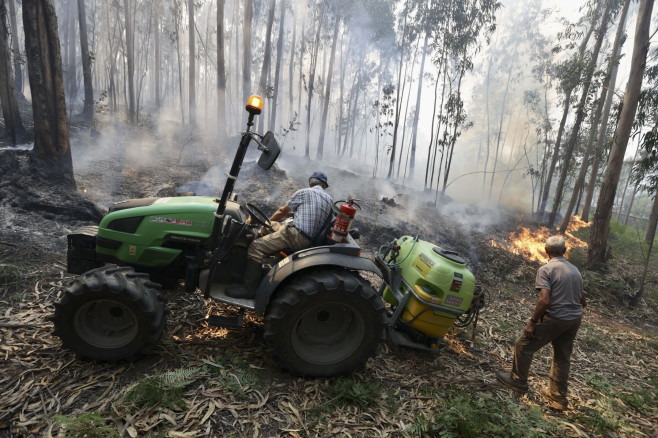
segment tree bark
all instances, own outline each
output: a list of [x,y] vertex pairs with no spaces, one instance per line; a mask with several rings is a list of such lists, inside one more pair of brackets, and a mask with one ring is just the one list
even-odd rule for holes
[[642,0],[639,9],[636,27],[633,54],[631,60],[631,67],[622,109],[615,133],[606,170],[602,184],[598,202],[590,232],[588,259],[588,264],[593,267],[605,261],[611,214],[625,152],[628,142],[636,112],[646,64],[646,60],[649,44],[651,16],[654,0]]
[[81,52],[83,73],[84,89],[85,96],[83,110],[81,115],[85,121],[92,121],[94,114],[93,88],[91,67],[92,65],[92,60],[89,54],[89,50],[87,28],[86,13],[84,0],[78,0],[78,8],[80,35]]
[[132,5],[132,0],[124,0],[125,27],[126,45],[127,68],[128,94],[128,119],[131,124],[135,123],[135,100],[134,77],[134,33],[132,23],[133,18]]
[[[549,227],[553,226],[558,211],[563,197],[567,177],[571,164],[571,160],[582,122],[586,114],[587,99],[592,78],[603,41],[608,25],[610,14],[611,4],[608,3],[603,14],[597,37],[590,61],[586,71],[581,99],[577,108],[576,119],[568,142],[566,146],[562,168],[556,189],[555,197],[552,210],[548,222]],[[569,216],[572,212],[566,212],[565,217]]]
[[9,20],[12,38],[12,44],[14,72],[14,86],[17,96],[23,97],[23,70],[20,51],[18,29],[16,17],[16,9],[14,5],[14,0],[8,0],[9,8]]
[[225,139],[227,135],[226,104],[226,86],[227,82],[226,73],[226,68],[224,31],[224,14],[225,0],[217,0],[217,58],[218,84],[217,123],[218,135],[221,140]]
[[25,34],[25,43],[34,118],[34,128],[35,140],[33,154],[35,167],[37,171],[54,180],[59,180],[75,188],[68,128],[61,56],[56,14],[53,0],[23,0],[23,19]]
[[[275,12],[276,0],[269,0],[268,19],[265,38],[265,44],[263,60],[261,67],[260,77],[257,92],[258,95],[265,99],[267,98],[267,80],[271,62],[271,37]],[[259,127],[262,127],[263,121],[265,119],[265,115],[257,120]]]
[[253,0],[244,0],[243,35],[243,69],[242,73],[243,79],[243,104],[246,103],[251,93],[251,35],[253,12]]
[[196,125],[196,61],[195,38],[195,27],[194,4],[194,0],[188,0],[188,28],[189,38],[188,42],[189,56],[189,68],[188,89],[189,111],[189,121],[192,126]]
[[340,8],[341,4],[339,0],[336,13],[334,29],[331,52],[327,75],[326,82],[326,89],[324,99],[323,110],[321,122],[321,129],[316,158],[320,161],[323,157],[323,151],[329,105],[331,94],[331,88],[336,48],[338,37],[338,32],[340,25]]
[[0,104],[5,123],[5,128],[11,139],[13,145],[16,145],[22,138],[24,134],[24,129],[19,111],[16,95],[14,78],[12,69],[11,56],[8,43],[7,10],[5,0],[0,0]]
[[312,108],[311,107],[314,88],[315,76],[318,54],[320,46],[320,39],[324,16],[324,2],[322,2],[319,7],[318,12],[318,19],[317,17],[318,25],[314,45],[310,51],[310,75],[308,87],[307,112],[306,140],[305,149],[305,157],[310,158],[310,141],[311,119]]
[[610,63],[612,67],[609,76],[609,80],[608,91],[599,130],[596,146],[593,157],[590,176],[582,212],[581,216],[581,220],[589,223],[589,216],[600,163],[600,159],[605,148],[605,138],[611,106],[613,101],[621,49],[625,39],[623,38],[627,14],[629,8],[630,0],[626,0],[621,14],[620,21],[614,43]]
[[156,0],[154,4],[153,17],[155,22],[154,31],[154,49],[155,53],[154,58],[154,79],[155,105],[158,110],[161,106],[161,92],[160,88],[161,84],[161,58],[160,35],[160,23],[161,19],[160,14],[160,1]]
[[417,95],[416,98],[416,105],[414,114],[413,125],[412,143],[411,146],[409,166],[409,180],[413,183],[415,168],[415,157],[417,142],[417,135],[421,102],[424,71],[429,37],[429,31],[426,31],[424,41],[419,75]]
[[284,31],[286,9],[285,11],[286,0],[281,0],[279,28],[279,33],[277,43],[277,56],[275,70],[275,75],[273,87],[273,93],[269,125],[269,130],[275,131],[275,127],[277,110],[277,104],[279,93],[279,86],[283,47]]

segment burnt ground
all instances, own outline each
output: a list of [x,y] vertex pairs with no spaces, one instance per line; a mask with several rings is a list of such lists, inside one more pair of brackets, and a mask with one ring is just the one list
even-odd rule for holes
[[[413,234],[463,255],[487,294],[488,302],[471,343],[472,328],[450,330],[437,355],[384,343],[375,357],[351,376],[329,379],[300,379],[277,369],[263,343],[263,317],[247,312],[243,328],[229,330],[209,327],[204,320],[209,313],[232,315],[236,310],[179,290],[165,291],[169,304],[168,328],[160,344],[147,357],[132,363],[103,364],[80,361],[51,334],[52,326],[48,319],[60,289],[72,277],[66,273],[66,234],[79,226],[94,223],[110,203],[131,197],[166,196],[192,189],[203,195],[221,189],[231,157],[221,153],[211,158],[197,149],[204,139],[169,138],[157,141],[190,145],[177,155],[161,155],[149,163],[137,163],[125,155],[100,158],[76,171],[77,194],[30,180],[26,165],[27,152],[0,152],[0,219],[0,365],[0,436],[56,436],[62,428],[58,415],[70,418],[95,411],[120,436],[421,436],[422,431],[442,430],[449,435],[470,436],[468,424],[488,421],[484,435],[549,436],[658,436],[655,387],[658,374],[658,325],[654,310],[644,302],[632,309],[594,281],[589,285],[590,302],[573,356],[570,410],[563,414],[552,410],[538,392],[548,377],[551,350],[546,348],[536,355],[531,374],[531,392],[521,397],[497,384],[494,373],[510,367],[513,344],[536,302],[532,287],[538,263],[491,245],[492,240],[504,242],[519,225],[519,218],[443,199],[435,207],[433,194],[420,193],[330,167],[330,191],[336,200],[352,195],[363,200],[357,214],[363,251],[371,254],[395,237]],[[241,200],[253,202],[269,214],[296,189],[304,186],[307,172],[285,170],[277,165],[267,173],[256,167],[253,156],[248,156],[235,189]],[[131,405],[126,398],[140,381],[173,373],[186,378],[178,405]],[[94,139],[82,129],[73,147],[94,147]],[[284,158],[285,169],[317,167],[291,157]],[[535,231],[541,228],[538,224],[524,223]],[[498,412],[499,417],[486,416],[486,411]],[[201,176],[208,175],[217,181],[210,183]],[[657,287],[654,281],[649,287],[655,295]],[[377,277],[367,277],[377,287]],[[612,271],[607,275],[624,277]]]

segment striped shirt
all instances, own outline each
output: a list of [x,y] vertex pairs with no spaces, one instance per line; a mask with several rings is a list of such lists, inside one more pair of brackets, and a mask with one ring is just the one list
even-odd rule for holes
[[294,213],[293,226],[299,230],[311,240],[314,240],[332,211],[333,198],[319,185],[299,190],[295,192],[286,205]]

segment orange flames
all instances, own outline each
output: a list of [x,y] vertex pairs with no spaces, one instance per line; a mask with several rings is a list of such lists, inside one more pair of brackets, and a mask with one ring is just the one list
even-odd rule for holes
[[[544,263],[548,261],[548,257],[544,251],[544,246],[546,239],[552,235],[558,234],[556,230],[543,227],[536,230],[531,230],[526,227],[520,227],[519,231],[514,231],[510,233],[506,241],[498,242],[492,239],[491,246],[503,249],[512,253],[520,255],[528,259]],[[586,247],[587,243],[574,236],[573,232],[588,224],[581,220],[579,216],[574,216],[570,222],[564,237],[565,238],[568,250],[577,247]]]

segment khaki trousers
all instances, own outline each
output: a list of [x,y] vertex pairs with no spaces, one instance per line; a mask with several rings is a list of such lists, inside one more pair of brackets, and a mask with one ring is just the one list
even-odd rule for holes
[[263,236],[254,240],[249,247],[247,257],[252,260],[262,264],[265,257],[270,255],[275,254],[285,248],[289,248],[294,251],[310,247],[313,243],[298,230],[292,226],[292,220],[288,220],[281,223],[277,222],[272,223],[272,229],[266,229],[266,227],[262,227],[259,236]]
[[575,338],[582,321],[582,317],[570,321],[561,320],[545,315],[535,329],[534,338],[528,339],[522,334],[515,343],[514,358],[512,373],[512,378],[521,385],[527,386],[527,378],[534,353],[550,342],[553,348],[553,356],[549,379],[549,392],[558,401],[566,403],[567,390],[570,367],[570,357],[572,353]]

